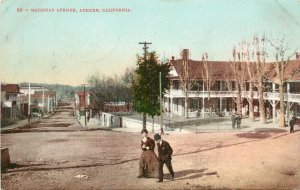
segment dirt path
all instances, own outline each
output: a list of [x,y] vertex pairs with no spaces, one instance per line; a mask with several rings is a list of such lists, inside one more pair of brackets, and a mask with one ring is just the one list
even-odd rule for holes
[[[1,140],[2,146],[8,146],[13,166],[1,175],[1,184],[3,189],[111,189],[223,189],[287,189],[300,188],[300,131],[290,134],[283,130],[271,130],[255,132],[235,132],[174,134],[163,136],[165,140],[169,141],[174,150],[173,165],[175,172],[175,181],[169,181],[168,170],[164,168],[166,180],[162,184],[156,183],[156,179],[137,179],[138,161],[141,151],[139,147],[140,134],[132,133],[96,130],[86,131],[81,128],[68,110],[60,110],[54,116],[43,120],[37,125],[5,134],[1,134]],[[79,179],[74,177],[78,175],[88,175],[87,179]]]

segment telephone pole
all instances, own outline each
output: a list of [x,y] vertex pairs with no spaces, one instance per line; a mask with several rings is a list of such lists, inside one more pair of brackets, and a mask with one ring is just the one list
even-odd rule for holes
[[162,74],[163,73],[159,72],[159,85],[160,97],[159,95],[160,99],[160,123],[161,135],[165,134],[164,133],[163,128],[163,107],[162,92]]
[[[153,43],[149,42],[146,42],[147,41],[143,42],[140,42],[138,43],[144,45],[143,49],[144,51],[144,64],[146,64],[147,58],[147,49],[150,47],[146,46]],[[147,117],[146,113],[143,113],[143,128],[145,128],[146,130]],[[150,89],[150,91],[151,94],[151,89],[149,88],[151,88],[150,82],[148,82],[148,89]],[[154,128],[152,128],[152,132],[154,132]],[[149,76],[149,71],[148,74]]]
[[85,123],[85,127],[87,125],[86,114],[86,87],[85,89],[86,84],[82,84],[84,88],[84,113]]
[[147,49],[150,48],[146,45],[150,44],[149,45],[153,43],[149,42],[145,42],[147,41],[143,42],[139,42],[139,44],[143,44],[145,46],[143,47],[144,53],[144,61],[146,61]]

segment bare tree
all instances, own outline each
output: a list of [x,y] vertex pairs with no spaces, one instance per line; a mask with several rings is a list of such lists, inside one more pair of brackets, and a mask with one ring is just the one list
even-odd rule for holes
[[[275,50],[275,63],[273,63],[273,65],[275,69],[275,78],[274,82],[279,85],[279,98],[280,104],[279,127],[284,127],[285,125],[285,114],[284,93],[284,84],[288,81],[294,76],[298,73],[300,72],[300,68],[299,67],[295,68],[289,73],[286,72],[287,65],[290,64],[290,58],[294,56],[296,52],[295,52],[288,56],[286,55],[289,49],[290,49],[287,45],[285,41],[285,37],[284,37],[280,40],[277,39],[277,42],[272,42],[274,41],[268,40],[268,41]],[[289,109],[289,107],[286,108]]]
[[[235,92],[236,97],[235,102],[236,102],[237,114],[241,115],[242,113],[242,96],[241,91],[242,93],[241,86],[241,81],[240,83],[242,72],[240,58],[240,52],[237,52],[235,46],[232,53],[233,57],[233,61],[231,61],[229,62],[229,66],[232,77],[234,81],[234,85],[236,93]],[[226,86],[230,87],[233,89],[231,82],[230,84]]]
[[196,72],[192,72],[192,67],[189,61],[189,50],[184,48],[181,54],[182,56],[182,64],[180,64],[181,75],[180,73],[179,75],[180,81],[182,85],[182,87],[184,94],[184,114],[185,118],[188,118],[188,107],[189,109],[188,103],[188,99],[189,93],[196,81],[196,74],[193,74]]
[[232,102],[235,104],[232,104],[232,110],[235,110],[235,105],[237,101],[236,97],[235,88],[235,82],[234,78],[235,78],[233,73],[232,70],[233,69],[234,69],[232,65],[232,62],[227,63],[229,64],[226,68],[225,73],[224,71],[223,79],[225,82],[225,86],[227,90],[227,91],[231,92]]
[[253,62],[251,62],[250,48],[250,44],[245,42],[243,42],[242,45],[242,58],[245,65],[246,63],[248,76],[249,88],[249,98],[247,98],[247,100],[249,104],[249,118],[253,121],[255,120],[254,113],[254,91],[253,93],[255,78],[255,72],[256,74],[255,68]]
[[212,109],[211,100],[210,94],[211,92],[211,88],[215,85],[216,79],[213,75],[212,71],[212,67],[211,62],[208,61],[208,54],[205,52],[202,56],[203,69],[202,72],[203,81],[206,88],[206,90],[208,94],[208,98],[209,114],[210,118],[211,116],[211,111],[212,113],[211,107]]
[[254,50],[252,55],[254,60],[255,68],[255,75],[256,73],[255,79],[256,79],[254,84],[257,88],[258,89],[259,101],[259,108],[260,120],[264,125],[266,122],[265,105],[263,92],[264,94],[264,82],[268,79],[267,75],[267,71],[265,59],[266,55],[265,48],[265,39],[264,35],[261,39],[259,37],[255,36],[254,35],[253,42]]

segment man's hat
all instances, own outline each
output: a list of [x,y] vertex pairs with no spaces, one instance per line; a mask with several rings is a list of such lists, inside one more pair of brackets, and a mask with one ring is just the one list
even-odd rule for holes
[[155,142],[156,141],[161,139],[161,136],[159,134],[155,134],[154,137]]

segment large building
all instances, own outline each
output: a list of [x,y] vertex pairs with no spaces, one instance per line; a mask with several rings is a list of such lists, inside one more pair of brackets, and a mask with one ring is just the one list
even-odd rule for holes
[[[220,116],[227,116],[232,114],[236,109],[236,99],[237,93],[234,87],[230,89],[228,84],[234,83],[235,79],[230,68],[229,62],[219,61],[208,61],[205,66],[204,61],[196,61],[187,58],[187,54],[185,58],[183,55],[181,59],[174,59],[174,57],[170,60],[171,70],[171,83],[169,92],[164,97],[164,108],[169,114],[174,115],[185,116],[185,97],[187,94],[188,100],[188,117],[204,117],[208,115],[208,99],[209,93],[205,81],[207,66],[208,64],[210,68],[210,73],[213,83],[210,92],[212,114]],[[285,95],[284,93],[285,103],[289,108],[287,113],[300,116],[300,72],[292,76],[293,71],[300,70],[300,63],[299,54],[296,54],[296,59],[289,62],[284,71],[284,75],[287,81],[284,86]],[[263,83],[264,87],[264,91],[263,96],[264,98],[267,117],[272,117],[278,115],[279,103],[279,97],[278,86],[276,83],[277,79],[275,75],[275,71],[272,63],[265,63],[266,72],[268,76]],[[242,93],[242,115],[249,115],[249,74],[245,69],[242,74],[245,78],[245,87]],[[259,115],[259,106],[258,101],[259,95],[256,87],[254,90],[254,114]],[[188,91],[184,91],[184,86],[187,82],[190,86]],[[186,72],[189,74],[190,80],[187,80]],[[188,53],[188,50],[185,50]]]

